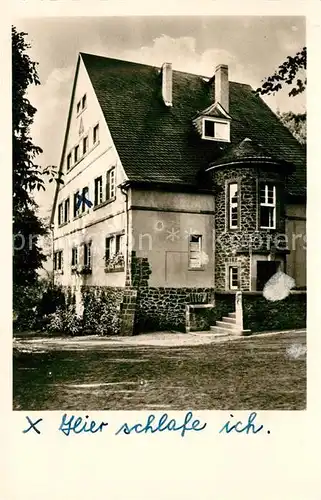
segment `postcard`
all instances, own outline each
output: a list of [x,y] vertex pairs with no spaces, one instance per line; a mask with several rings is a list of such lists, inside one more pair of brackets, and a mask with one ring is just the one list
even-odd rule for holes
[[[313,500],[320,497],[316,456],[320,405],[318,311],[318,160],[320,141],[315,138],[320,114],[318,53],[321,9],[313,2],[298,4],[269,0],[255,3],[213,2],[163,4],[73,0],[16,0],[4,17],[3,111],[13,125],[3,132],[7,177],[12,163],[12,251],[5,266],[7,285],[4,289],[4,348],[5,439],[3,499],[102,499],[121,500],[240,499]],[[5,185],[10,206],[9,180]]]

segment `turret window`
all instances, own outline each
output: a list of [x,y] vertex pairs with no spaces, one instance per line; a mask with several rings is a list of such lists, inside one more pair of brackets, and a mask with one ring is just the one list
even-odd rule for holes
[[239,223],[239,205],[238,184],[236,183],[230,183],[228,186],[228,221],[229,229],[238,229]]
[[271,183],[260,183],[260,227],[263,229],[276,229],[276,186]]

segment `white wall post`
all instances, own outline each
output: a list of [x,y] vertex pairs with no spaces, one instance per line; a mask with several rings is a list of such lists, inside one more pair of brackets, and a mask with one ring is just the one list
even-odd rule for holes
[[243,314],[242,297],[242,293],[241,291],[237,291],[235,295],[235,304],[236,320],[236,324],[241,334],[243,331]]

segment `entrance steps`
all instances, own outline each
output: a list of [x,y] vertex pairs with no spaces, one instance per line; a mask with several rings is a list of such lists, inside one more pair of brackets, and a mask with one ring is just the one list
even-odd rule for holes
[[216,322],[215,326],[210,326],[210,330],[214,333],[223,336],[241,335],[243,333],[242,332],[236,322],[236,313],[234,312],[232,313],[228,313],[228,316],[224,316],[221,321],[216,321]]

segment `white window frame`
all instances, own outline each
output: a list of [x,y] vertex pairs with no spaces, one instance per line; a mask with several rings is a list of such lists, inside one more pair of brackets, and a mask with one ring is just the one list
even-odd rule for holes
[[[100,175],[94,179],[94,205],[95,207],[101,205],[99,204],[103,203],[103,177]],[[96,182],[96,180],[98,187],[96,192]],[[96,194],[97,192],[97,200],[96,198]]]
[[63,268],[63,252],[62,250],[58,250],[54,252],[54,271],[61,271]]
[[87,96],[88,95],[84,94],[81,100],[81,110],[82,110],[86,109],[87,105]]
[[[114,237],[112,236],[107,236],[105,239],[105,262],[106,262],[111,259],[114,255]],[[107,258],[106,256],[107,252],[107,248],[109,248],[109,257]],[[109,247],[107,247],[107,240],[109,243]]]
[[[83,243],[83,265],[89,268],[90,270],[92,267],[92,255],[91,251],[92,241]],[[85,248],[87,248],[87,264],[85,261]]]
[[[123,234],[116,234],[115,237],[115,254],[122,254],[123,252]],[[117,248],[118,246],[118,250]]]
[[114,199],[116,195],[116,169],[117,168],[113,167],[107,171],[106,176],[106,201]]
[[58,226],[61,226],[63,224],[64,220],[64,204],[62,201],[58,206]]
[[[78,203],[78,199],[80,195],[80,191],[78,188],[73,194],[73,208],[72,206],[73,212],[73,217],[74,219],[78,217],[80,214],[81,205],[80,204],[76,210],[75,209],[75,204],[76,206]],[[75,198],[76,200],[76,204],[75,203]]]
[[[204,235],[196,234],[192,234],[189,236],[188,243],[188,269],[191,270],[198,270],[203,269],[202,258],[203,236]],[[193,254],[198,253],[198,261],[196,265],[195,265],[193,261],[195,261],[195,257],[192,258],[191,256],[192,252]],[[191,245],[192,243],[196,244],[198,243],[198,250],[193,250],[191,249]],[[194,238],[198,238],[198,242],[193,241],[191,240]]]
[[[84,138],[83,136],[82,143],[82,149],[83,147],[82,153],[83,155],[87,154],[87,153],[89,149],[89,138],[87,134]],[[86,145],[86,150],[85,147],[85,143]]]
[[79,208],[80,212],[83,213],[87,210],[86,209],[88,210],[89,208],[85,201],[85,199],[89,200],[89,196],[88,195],[86,199],[86,197],[84,194],[84,193],[86,189],[86,194],[89,195],[89,188],[88,186],[84,186],[81,191],[81,194],[82,200],[81,204]]
[[[78,265],[78,257],[79,255],[78,248],[79,247],[76,246],[72,247],[72,252],[71,265],[74,266]],[[74,258],[75,255],[75,260]]]
[[[260,215],[259,213],[260,221],[260,228],[263,229],[276,229],[276,185],[270,182],[265,182],[263,181],[259,182],[259,195]],[[264,207],[271,208],[273,209],[272,214],[272,225],[266,226],[262,226],[261,223],[261,208]],[[268,202],[268,190],[272,185],[273,191],[273,202],[271,203]],[[264,202],[261,201],[261,194],[262,186],[264,185],[265,194],[264,197]]]
[[[217,141],[222,142],[230,142],[230,121],[228,120],[220,119],[216,118],[204,117],[202,120],[202,139]],[[209,121],[207,122],[213,122],[214,124],[214,134],[215,132],[215,124],[222,124],[227,126],[227,132],[228,130],[227,136],[226,138],[222,138],[217,136],[216,134],[213,138],[213,136],[207,136],[205,133],[205,122]]]
[[[79,144],[77,144],[74,149],[74,164],[78,163],[80,160],[79,152],[80,150]],[[76,153],[77,151],[77,155]]]
[[[239,283],[240,275],[239,277],[240,270],[239,266],[229,265],[228,270],[228,281],[229,289],[232,290],[238,290],[239,288]],[[233,284],[233,273],[236,269],[237,275],[237,284]]]
[[[235,229],[239,229],[239,183],[235,182],[230,182],[228,185],[228,228],[233,230]],[[232,220],[232,208],[235,208],[236,206],[237,212],[237,220],[236,225],[233,225]],[[231,189],[232,186],[236,186],[237,200],[236,202],[232,202],[232,199],[236,196],[232,196]]]
[[68,172],[71,169],[72,165],[72,152],[69,152],[67,156],[66,163],[66,168]]
[[[64,218],[64,223],[65,223],[69,222],[70,218],[70,199],[68,196],[68,198],[64,200],[64,208],[63,212]],[[66,210],[66,207],[68,207],[68,210]]]
[[99,123],[97,123],[93,128],[93,145],[97,144],[99,141]]

